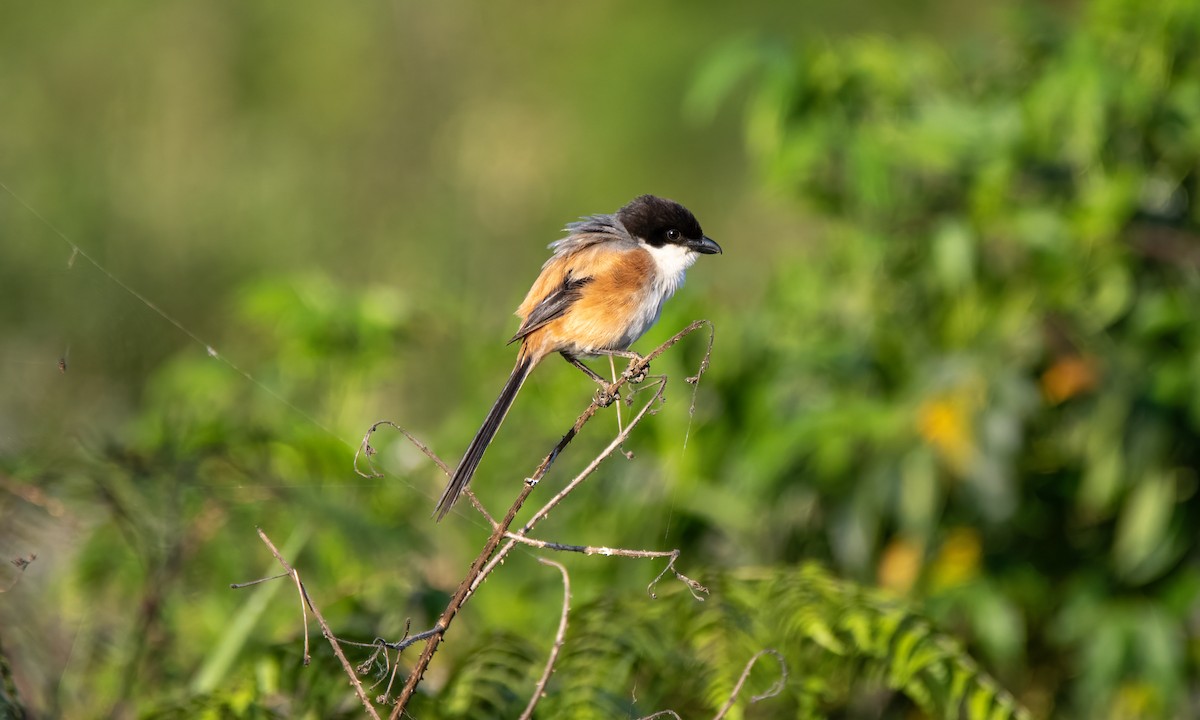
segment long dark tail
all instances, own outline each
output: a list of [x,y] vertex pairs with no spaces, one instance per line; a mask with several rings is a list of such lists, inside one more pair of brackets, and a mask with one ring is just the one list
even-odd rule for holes
[[532,368],[533,363],[530,357],[522,353],[495,403],[468,447],[437,504],[436,513],[438,522],[447,514],[471,479],[487,448],[504,420],[520,389]]

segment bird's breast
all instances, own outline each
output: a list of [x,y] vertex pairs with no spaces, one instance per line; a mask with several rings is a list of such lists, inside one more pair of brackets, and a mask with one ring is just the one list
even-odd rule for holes
[[679,254],[654,248],[639,247],[614,254],[604,272],[596,274],[571,314],[579,338],[588,348],[578,347],[582,354],[604,350],[625,350],[654,325],[660,317],[662,306],[681,284],[688,262],[679,260]]
[[579,356],[595,355],[607,350],[625,350],[656,323],[666,300],[682,285],[685,271],[694,261],[696,255],[676,246],[657,248],[639,245],[631,248],[591,247],[557,261],[560,265],[555,271],[567,276],[590,278],[578,288],[578,297],[565,312],[530,341],[536,342],[547,352],[562,351]]

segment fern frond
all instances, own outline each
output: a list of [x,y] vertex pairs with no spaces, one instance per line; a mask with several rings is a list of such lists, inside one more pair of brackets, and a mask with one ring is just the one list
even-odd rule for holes
[[[778,705],[771,714],[820,719],[832,713],[853,718],[856,700],[872,689],[896,692],[931,717],[973,720],[1029,720],[1029,713],[970,657],[958,642],[943,634],[901,600],[881,592],[838,579],[818,565],[741,571],[709,581],[713,596],[700,605],[687,592],[663,592],[657,601],[640,596],[608,599],[575,609],[562,655],[537,715],[541,717],[601,718],[635,717],[668,708],[685,717],[709,716],[728,699],[747,661],[758,651],[770,647],[780,652],[788,664],[788,680],[784,693],[767,701]],[[532,676],[542,661],[535,659],[522,671],[514,667],[518,654],[496,655],[499,645],[489,641],[486,654],[456,675],[457,695],[446,700],[455,708],[486,708],[490,712],[512,705],[512,695],[532,690]],[[728,718],[742,718],[750,698],[780,678],[774,663],[759,663]]]

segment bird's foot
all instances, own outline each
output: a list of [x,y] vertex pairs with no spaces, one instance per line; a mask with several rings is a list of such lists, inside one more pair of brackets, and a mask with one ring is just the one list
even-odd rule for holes
[[593,402],[603,409],[613,404],[619,397],[619,392],[611,389],[611,385],[606,385],[595,392]]
[[646,379],[650,367],[648,363],[642,364],[639,370],[634,371],[634,362],[621,374],[630,384],[637,384],[642,382]]

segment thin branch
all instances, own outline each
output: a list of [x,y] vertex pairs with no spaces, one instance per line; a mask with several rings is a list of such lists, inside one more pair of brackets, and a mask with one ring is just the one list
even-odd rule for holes
[[[354,669],[342,651],[338,642],[324,618],[312,602],[308,593],[298,574],[281,554],[273,543],[261,528],[256,528],[258,534],[287,573],[292,576],[297,586],[303,602],[313,614],[322,629],[322,633],[330,643],[336,656],[350,679],[355,691],[364,707],[372,718],[379,720],[379,716],[361,684]],[[307,637],[306,631],[306,641],[305,664],[308,664]]]
[[[526,478],[523,487],[502,520],[493,524],[493,530],[429,635],[425,647],[411,671],[390,715],[390,720],[397,720],[406,710],[447,629],[463,605],[483,580],[518,543],[510,539],[501,551],[497,552],[523,504],[563,450],[602,406],[597,399],[593,400],[563,437],[543,459],[531,477]],[[519,533],[526,534],[572,489],[593,473],[600,463],[619,447],[650,410],[661,401],[666,382],[664,377],[657,387],[654,395],[609,446],[561,492],[535,514]],[[651,362],[684,337],[698,328],[712,323],[702,319],[692,323],[642,358],[632,362],[623,375],[606,390],[610,396],[633,379],[642,377]],[[370,435],[368,431],[360,450],[369,457],[375,453],[367,441]],[[388,423],[400,430],[419,447],[425,447],[393,423]],[[450,473],[444,464],[439,462],[445,472]],[[430,450],[427,455],[435,457]],[[673,561],[669,566],[673,571]]]
[[543,695],[553,670],[554,665],[564,643],[567,628],[571,594],[569,574],[564,566],[557,562],[542,558],[537,558],[540,563],[557,568],[561,573],[563,581],[563,606],[559,626],[542,675],[528,704],[519,720],[529,720],[537,704]]
[[507,532],[505,538],[523,544],[539,548],[564,552],[574,552],[586,555],[617,556],[639,559],[650,558],[668,558],[668,564],[650,584],[646,590],[653,600],[658,597],[652,590],[669,570],[690,589],[696,600],[705,601],[702,595],[709,592],[708,588],[678,571],[674,566],[682,552],[678,549],[667,551],[637,550],[599,546],[575,545],[551,542],[528,537],[517,533]]
[[[371,643],[364,643],[343,640],[340,642],[362,647],[373,647],[374,651],[369,657],[357,666],[356,671],[359,675],[366,675],[375,664],[377,659],[382,655],[384,666],[384,675],[388,678],[388,683],[383,693],[376,697],[376,702],[383,704],[387,702],[400,667],[400,649],[396,654],[396,662],[392,663],[388,652],[409,638],[409,629],[411,625],[411,618],[406,623],[404,635],[400,643],[390,643],[378,637]],[[373,691],[384,678],[380,677],[371,687]]]
[[377,659],[382,655],[384,661],[385,671],[390,670],[390,657],[387,652],[389,648],[383,639],[377,637],[373,643],[362,643],[350,641],[341,641],[345,643],[361,647],[370,647],[374,648],[374,652],[366,659],[359,663],[355,669],[357,675],[365,675],[371,671],[375,664]]
[[636,375],[647,368],[650,362],[662,354],[685,337],[701,327],[706,326],[710,329],[710,341],[708,345],[709,351],[705,355],[705,360],[701,365],[696,376],[687,379],[688,384],[695,384],[708,367],[707,359],[712,347],[712,340],[714,333],[714,327],[710,320],[700,319],[691,323],[659,346],[649,354],[644,357],[643,361],[631,363],[631,374]]
[[[439,645],[444,633],[466,600],[470,592],[472,581],[478,578],[488,559],[495,551],[508,528],[526,499],[536,485],[540,475],[527,481],[503,520],[496,526],[452,597],[442,615],[429,634],[425,647],[411,671],[390,716],[390,720],[395,720],[403,714]],[[543,460],[543,467],[547,469],[553,460],[548,456],[549,462]]]
[[681,553],[678,549],[672,551],[671,558],[666,566],[651,582],[646,589],[652,599],[657,599],[654,589],[663,576],[669,571],[679,580],[685,584],[689,589],[694,599],[698,601],[703,601],[706,599],[701,595],[710,593],[708,588],[696,581],[683,574],[675,568],[675,563],[678,559]]
[[[657,382],[655,395],[645,404],[624,429],[600,454],[557,494],[552,498],[516,533],[507,533],[508,542],[498,550],[470,589],[473,593],[489,573],[505,559],[519,541],[515,536],[525,536],[562,500],[598,468],[599,464],[620,447],[636,427],[661,400],[665,386],[665,379]],[[650,584],[648,591],[652,598],[656,596],[653,591],[654,586],[668,570],[687,585],[695,598],[702,600],[701,593],[708,594],[708,588],[684,575],[674,568],[675,561],[679,556],[679,550],[650,554],[657,551],[629,551],[632,557],[670,557],[668,565]],[[579,546],[563,546],[563,548],[572,551]],[[546,548],[555,549],[547,543]],[[604,554],[598,552],[586,554]]]
[[601,463],[605,460],[627,440],[632,431],[651,410],[663,400],[666,383],[665,379],[656,383],[654,395],[630,421],[623,431],[572,480],[561,490],[551,498],[530,518],[519,532],[524,535],[543,519],[598,468]]
[[681,720],[680,716],[674,710],[662,710],[649,715],[637,719],[640,720],[654,720],[661,717],[672,717],[676,720]]
[[781,673],[778,680],[762,694],[752,696],[750,702],[753,703],[779,695],[782,691],[785,685],[788,673],[786,663],[782,655],[774,649],[764,649],[755,654],[747,663],[729,698],[715,716],[713,720],[722,720],[733,706],[758,659],[767,654],[773,655],[780,662]]
[[392,666],[392,670],[390,675],[388,684],[382,694],[377,699],[381,704],[386,703],[391,696],[392,690],[400,668],[400,653],[397,652],[396,662]]
[[[452,476],[452,470],[436,453],[401,426],[389,420],[380,420],[371,425],[355,453],[353,461],[353,467],[356,473],[365,478],[380,478],[385,476],[376,469],[371,459],[377,452],[370,443],[370,439],[380,426],[387,425],[400,432],[416,447],[429,458],[448,476]],[[364,472],[359,466],[359,456],[365,457],[370,472]]]
[[703,375],[709,368],[711,364],[711,358],[715,337],[715,327],[711,321],[704,319],[694,321],[679,334],[671,339],[672,344],[686,335],[702,327],[708,327],[708,338],[703,356],[697,370],[696,375],[685,378],[687,384],[697,385]]
[[438,627],[437,627],[411,635],[406,637],[400,641],[392,642],[380,641],[387,647],[401,652],[412,645],[423,640],[426,640],[435,635],[444,631]]
[[[496,553],[498,548],[527,498],[564,448],[572,441],[582,427],[601,407],[594,400],[577,419],[574,425],[544,458],[531,477],[526,479],[521,491],[506,514],[505,518],[494,526],[492,533],[435,625],[428,633],[426,645],[410,673],[390,717],[394,720],[400,717],[414,693],[445,632],[463,605],[482,581],[498,564],[496,560],[508,554],[516,543],[510,540],[501,553]],[[661,385],[659,390],[608,448],[600,454],[582,475],[576,478],[575,485],[588,475],[620,444],[645,416],[648,410],[661,399],[662,391]],[[527,524],[525,532],[533,525]]]
[[488,522],[493,530],[497,528],[498,523],[485,508],[470,488],[466,487],[462,491],[479,513],[481,513]]
[[230,583],[230,589],[242,589],[266,582],[276,580],[288,576],[287,572],[271,576],[241,583]]
[[[535,513],[516,534],[526,535],[565,497],[597,469],[601,462],[611,455],[629,436],[654,406],[661,400],[664,383],[659,383],[655,394],[629,422],[623,432],[619,433],[600,454],[557,494]],[[507,543],[496,552],[473,583],[470,589],[473,593],[490,572],[502,562],[516,545],[517,541],[509,539]],[[585,416],[581,416],[576,424],[576,428],[580,427]],[[594,402],[588,411],[597,406]]]
[[[390,717],[395,720],[403,713],[440,642],[444,632],[465,602],[487,575],[496,567],[497,563],[488,561],[508,554],[516,543],[510,540],[503,553],[497,553],[497,549],[526,499],[552,465],[560,453],[574,438],[591,417],[601,408],[594,399],[563,437],[542,460],[532,476],[526,479],[521,491],[501,522],[495,526],[492,533],[448,604],[421,654],[409,675]],[[661,386],[658,392],[626,428],[624,432],[601,455],[600,460],[609,455],[616,446],[622,442],[645,415],[647,411],[661,396]],[[586,473],[590,473],[599,464],[597,460]],[[624,382],[623,377],[614,386]]]
[[512,532],[508,532],[504,536],[519,543],[542,549],[564,552],[573,552],[588,555],[615,556],[634,558],[669,558],[676,556],[676,551],[660,551],[636,550],[598,546],[575,545],[546,541],[529,537]]
[[[353,466],[356,473],[363,477],[371,479],[385,477],[375,467],[372,458],[378,452],[370,443],[370,439],[380,426],[387,425],[398,431],[424,454],[432,460],[447,477],[452,476],[453,471],[435,452],[408,431],[396,423],[389,420],[379,420],[370,426],[354,455]],[[496,522],[479,501],[469,487],[463,490],[474,506],[488,521],[491,526],[495,529]],[[370,472],[364,472],[359,466],[360,457],[365,457]]]
[[691,402],[689,408],[689,420],[682,447],[687,447],[692,427],[690,418],[694,418],[699,388],[699,381],[710,365],[711,355],[715,338],[715,328],[711,322],[706,320],[702,320],[694,322],[692,327],[697,328],[702,324],[707,326],[709,331],[707,345],[696,375],[684,379],[693,386]]
[[308,629],[308,622],[306,606],[307,599],[305,590],[301,582],[297,571],[293,567],[291,574],[297,589],[302,613],[302,620],[304,640],[303,665],[308,666],[311,662],[310,641]]

